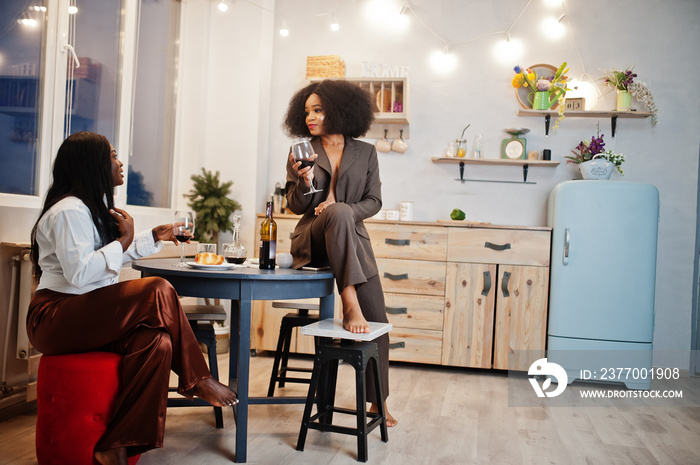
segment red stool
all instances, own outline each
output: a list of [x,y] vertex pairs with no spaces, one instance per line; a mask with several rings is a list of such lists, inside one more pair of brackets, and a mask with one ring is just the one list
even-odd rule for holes
[[[38,374],[37,397],[36,455],[39,465],[69,464],[74,465],[98,465],[94,458],[94,449],[98,441],[107,429],[107,425],[113,414],[114,404],[121,387],[121,366],[122,356],[113,353],[99,352],[89,352],[80,354],[41,356]],[[138,463],[139,456],[129,458],[129,465]]]

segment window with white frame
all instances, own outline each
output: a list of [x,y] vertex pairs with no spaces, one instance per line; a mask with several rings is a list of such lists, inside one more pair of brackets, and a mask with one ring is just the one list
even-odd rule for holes
[[[1,0],[0,6],[0,206],[11,193],[14,204],[21,205],[22,196],[42,198],[50,182],[51,163],[62,140],[70,134],[80,131],[93,131],[105,135],[117,149],[133,175],[128,178],[127,203],[133,198],[136,205],[168,207],[170,202],[171,176],[180,7],[180,0]],[[137,195],[140,188],[151,196]]]

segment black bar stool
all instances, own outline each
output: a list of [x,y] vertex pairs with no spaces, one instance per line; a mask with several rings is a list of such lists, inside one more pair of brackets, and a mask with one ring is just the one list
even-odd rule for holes
[[[297,451],[303,451],[308,428],[357,436],[358,452],[358,461],[366,462],[368,457],[367,442],[368,434],[379,425],[382,441],[387,442],[388,438],[384,402],[378,401],[378,413],[368,412],[365,381],[369,365],[373,371],[375,382],[374,387],[377,399],[383,399],[381,385],[381,376],[378,364],[379,355],[376,343],[371,340],[392,330],[392,325],[383,323],[370,323],[370,334],[356,334],[342,329],[342,321],[329,319],[302,328],[302,333],[322,338],[317,344],[313,370],[300,430],[297,446]],[[349,364],[355,369],[356,399],[356,410],[351,410],[334,406],[338,365],[341,360]],[[311,413],[322,369],[328,363],[330,368],[330,380],[326,395],[319,394],[318,413],[312,416]],[[355,429],[331,424],[333,413],[356,415],[357,421]],[[342,339],[334,342],[332,338]],[[361,342],[355,339],[366,339]]]
[[309,384],[310,378],[289,377],[288,372],[311,373],[312,369],[297,367],[288,367],[288,361],[291,341],[294,328],[304,326],[319,321],[318,317],[309,315],[310,310],[319,311],[319,304],[315,303],[295,302],[273,302],[271,307],[278,308],[297,309],[297,313],[288,313],[282,318],[276,351],[272,369],[267,397],[273,397],[277,382],[280,388],[284,387],[287,382],[294,383]]
[[[213,378],[218,381],[219,379],[218,366],[216,350],[216,337],[213,322],[224,322],[227,316],[225,310],[222,306],[214,305],[182,305],[183,309],[195,335],[196,339],[207,347],[209,368]],[[166,406],[174,407],[211,406],[209,403],[197,398],[192,401],[184,398],[169,398]],[[213,407],[215,416],[216,428],[223,428],[223,420],[222,407]],[[176,389],[170,389],[170,391],[176,391]]]

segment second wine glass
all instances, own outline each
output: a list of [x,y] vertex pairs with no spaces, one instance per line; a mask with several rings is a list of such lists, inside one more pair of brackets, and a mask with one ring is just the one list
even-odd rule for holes
[[189,211],[176,211],[173,218],[173,233],[180,244],[181,248],[181,253],[180,262],[176,266],[182,267],[187,266],[184,260],[184,243],[193,238],[195,225],[194,214]]
[[[293,156],[293,160],[296,162],[301,162],[300,169],[314,166],[315,161],[310,159],[314,152],[313,147],[308,139],[301,139],[296,141],[292,144],[291,149]],[[313,194],[317,192],[321,192],[323,190],[317,189],[313,186],[313,182],[309,182],[309,191],[303,195]]]

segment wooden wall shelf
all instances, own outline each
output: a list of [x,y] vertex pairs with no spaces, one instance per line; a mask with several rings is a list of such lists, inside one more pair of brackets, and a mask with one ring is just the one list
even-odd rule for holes
[[[507,159],[483,159],[469,158],[447,157],[432,157],[432,162],[436,163],[459,164],[460,176],[457,180],[462,183],[469,182],[486,182],[509,183],[536,184],[527,181],[528,171],[530,166],[548,167],[555,167],[559,165],[561,161],[543,160],[535,160],[519,159],[515,160]],[[466,164],[479,165],[494,165],[521,166],[523,171],[523,181],[484,180],[464,179],[464,168]]]
[[538,160],[516,159],[518,160],[504,159],[466,158],[449,157],[432,157],[432,162],[435,163],[459,164],[461,161],[465,164],[486,165],[498,165],[521,166],[525,165],[547,167],[555,167],[559,165],[561,161],[543,160]]
[[[611,127],[612,137],[615,137],[617,122],[617,118],[646,118],[651,117],[652,113],[644,111],[595,111],[569,110],[564,113],[564,117],[578,117],[601,118],[611,118]],[[558,110],[542,110],[520,109],[517,116],[544,116],[545,120],[545,135],[548,137],[550,121],[552,116],[558,117]]]

